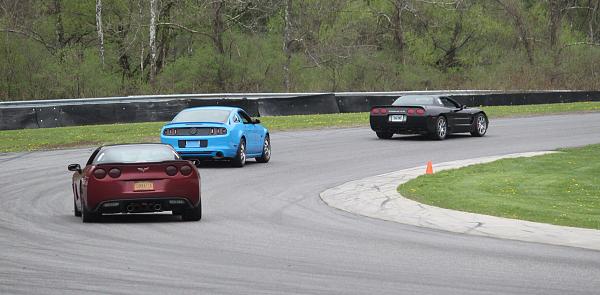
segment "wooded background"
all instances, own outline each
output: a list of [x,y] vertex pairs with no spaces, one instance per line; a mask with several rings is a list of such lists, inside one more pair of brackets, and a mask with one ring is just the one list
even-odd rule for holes
[[384,91],[440,89],[600,89],[600,0],[305,0],[0,0],[0,100],[94,97],[145,94],[236,92]]

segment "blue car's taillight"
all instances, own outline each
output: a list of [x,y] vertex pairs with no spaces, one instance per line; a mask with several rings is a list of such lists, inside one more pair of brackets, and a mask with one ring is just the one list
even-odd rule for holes
[[227,129],[225,128],[211,128],[210,131],[210,135],[226,135],[227,133]]
[[177,129],[172,128],[169,128],[165,129],[163,133],[164,135],[168,135],[172,136],[173,135],[177,135]]

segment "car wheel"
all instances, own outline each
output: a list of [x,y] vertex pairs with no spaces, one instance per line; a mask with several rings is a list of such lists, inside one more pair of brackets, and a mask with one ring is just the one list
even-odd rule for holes
[[82,213],[77,207],[75,198],[73,198],[74,215],[74,216],[79,217],[83,216],[82,215]]
[[242,167],[245,165],[246,159],[246,142],[244,138],[243,137],[240,141],[236,155],[232,160],[230,164],[234,167]]
[[488,123],[487,117],[482,113],[480,113],[476,115],[474,119],[472,128],[471,135],[477,137],[481,137],[485,135],[487,131],[489,122]]
[[263,151],[261,156],[256,158],[256,161],[260,163],[265,163],[269,162],[271,155],[271,149],[270,136],[267,134],[265,137],[264,143],[263,146]]
[[201,219],[202,215],[202,207],[200,202],[198,206],[191,208],[187,209],[186,208],[182,214],[182,220],[185,221],[198,221]]
[[87,206],[82,202],[82,211],[81,209],[82,215],[82,221],[85,223],[96,222],[100,218],[101,214],[96,212],[91,212],[93,211],[88,210]]
[[431,135],[432,138],[438,140],[442,140],[446,138],[448,130],[447,121],[445,117],[444,116],[440,116],[436,119],[435,124],[435,131]]
[[390,139],[392,138],[394,134],[390,132],[376,132],[377,137],[381,139]]

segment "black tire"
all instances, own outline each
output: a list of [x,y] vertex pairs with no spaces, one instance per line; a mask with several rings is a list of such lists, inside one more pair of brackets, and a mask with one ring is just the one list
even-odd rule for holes
[[271,155],[271,147],[270,136],[267,134],[265,137],[265,139],[263,145],[263,152],[261,156],[256,158],[256,161],[260,163],[265,163],[269,162]]
[[74,215],[76,217],[81,217],[82,215],[82,213],[77,207],[75,198],[73,198]]
[[377,137],[380,139],[390,139],[392,138],[394,134],[390,132],[376,132]]
[[436,119],[435,124],[435,131],[429,135],[431,138],[437,140],[442,140],[446,138],[448,133],[448,126],[446,118],[444,116],[440,116]]
[[477,137],[481,137],[485,135],[487,131],[489,123],[489,122],[485,114],[481,113],[479,113],[475,115],[471,129],[471,135]]
[[85,223],[97,222],[100,218],[101,214],[96,212],[91,212],[93,211],[88,210],[87,206],[82,202],[82,222]]
[[198,206],[184,210],[184,211],[181,216],[181,217],[183,221],[197,221],[201,220],[202,214],[202,210],[201,201],[198,205]]
[[244,166],[246,162],[246,142],[244,138],[241,138],[236,155],[231,161],[231,166],[240,168]]

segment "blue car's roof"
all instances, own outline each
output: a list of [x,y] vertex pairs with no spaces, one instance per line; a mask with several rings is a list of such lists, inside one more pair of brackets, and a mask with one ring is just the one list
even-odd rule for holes
[[228,111],[241,110],[241,109],[237,107],[219,106],[203,106],[201,107],[195,107],[183,109],[182,111],[195,110],[200,109],[204,109],[219,110]]

